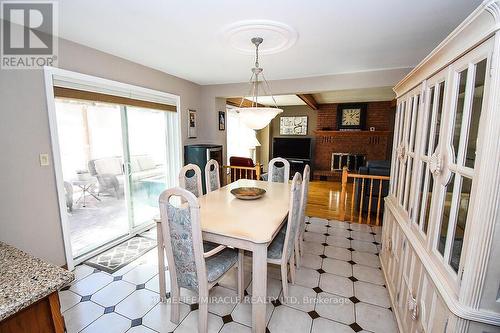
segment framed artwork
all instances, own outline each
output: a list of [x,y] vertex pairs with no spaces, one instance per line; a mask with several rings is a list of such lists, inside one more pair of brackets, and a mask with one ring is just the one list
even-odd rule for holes
[[292,116],[290,117],[280,117],[280,135],[307,135],[307,126],[308,116]]
[[356,103],[354,104],[339,104],[337,110],[337,130],[341,131],[350,130],[365,130],[367,103]]
[[224,111],[219,111],[218,114],[218,119],[219,129],[220,131],[224,131],[225,130],[226,120],[226,115]]
[[196,110],[188,110],[188,137],[191,138],[196,138],[197,136],[197,117]]

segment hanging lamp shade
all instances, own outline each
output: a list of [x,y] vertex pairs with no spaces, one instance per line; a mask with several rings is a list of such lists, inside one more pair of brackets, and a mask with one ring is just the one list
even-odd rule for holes
[[254,130],[258,130],[262,129],[268,125],[278,114],[283,112],[283,110],[278,108],[268,107],[244,107],[235,109],[238,113],[241,120],[246,126]]
[[[277,105],[273,95],[271,94],[269,85],[263,74],[263,70],[259,65],[259,53],[258,55],[259,46],[263,41],[263,39],[259,37],[251,38],[251,42],[256,46],[256,54],[255,67],[251,69],[252,75],[250,79],[250,96],[252,96],[252,105],[248,107],[242,107],[245,98],[243,96],[239,107],[235,108],[235,110],[238,114],[242,122],[248,127],[254,130],[259,130],[267,126],[278,114],[284,112]],[[274,103],[274,107],[262,106],[258,103],[259,87],[260,83],[264,83],[263,88],[264,93],[269,93]],[[259,81],[259,76],[262,76],[262,81]]]

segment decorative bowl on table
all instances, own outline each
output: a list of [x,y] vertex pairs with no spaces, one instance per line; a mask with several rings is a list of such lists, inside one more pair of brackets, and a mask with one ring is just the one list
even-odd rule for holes
[[243,200],[253,200],[261,198],[266,192],[266,190],[261,188],[253,187],[240,187],[238,188],[232,189],[230,192],[237,198]]

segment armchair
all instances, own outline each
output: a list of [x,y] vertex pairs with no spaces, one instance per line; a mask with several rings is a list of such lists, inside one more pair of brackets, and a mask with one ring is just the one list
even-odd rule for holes
[[[104,159],[93,159],[88,162],[88,169],[91,175],[96,177],[98,182],[99,188],[99,194],[104,193],[108,193],[114,196],[118,199],[120,199],[122,192],[120,189],[120,183],[117,176],[123,177],[121,166],[121,159],[117,158],[110,158],[106,160]],[[96,164],[100,165],[102,170],[98,170]],[[104,163],[109,164],[105,167]],[[104,170],[107,172],[98,172]]]
[[[243,157],[239,157],[233,156],[231,157],[230,158],[230,166],[247,167],[255,167],[255,164],[251,158]],[[250,177],[246,177],[246,172],[243,176],[242,173],[238,173],[237,170],[231,169],[231,173],[230,177],[232,183],[233,182],[241,178],[247,178],[256,180],[257,178],[256,171],[251,171],[251,173]],[[260,174],[262,174],[262,165],[261,167]]]

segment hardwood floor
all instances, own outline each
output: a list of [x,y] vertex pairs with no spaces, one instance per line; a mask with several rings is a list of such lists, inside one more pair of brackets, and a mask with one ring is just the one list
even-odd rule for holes
[[[319,217],[327,219],[339,219],[340,196],[341,192],[341,182],[337,181],[311,181],[309,187],[308,204],[306,208],[306,215],[311,216]],[[352,198],[352,183],[349,183],[347,187],[346,209],[346,213],[345,217],[346,221],[358,222],[358,211],[354,212],[354,219],[351,221],[351,217],[350,210]],[[361,223],[367,223],[367,219],[366,216],[362,216]],[[372,225],[375,220],[375,215],[371,215]]]
[[336,219],[338,218],[340,203],[341,183],[332,181],[311,181],[309,187],[308,204],[306,210],[306,215],[330,219]]

